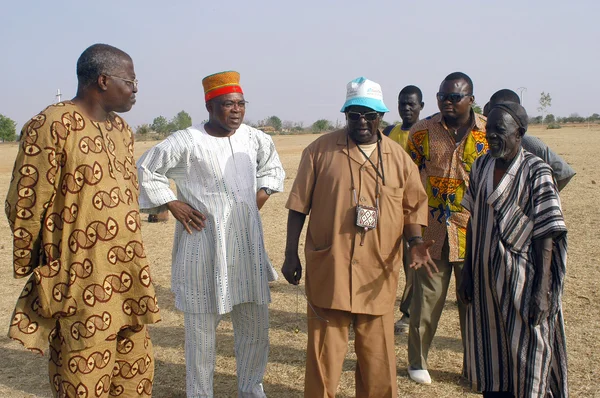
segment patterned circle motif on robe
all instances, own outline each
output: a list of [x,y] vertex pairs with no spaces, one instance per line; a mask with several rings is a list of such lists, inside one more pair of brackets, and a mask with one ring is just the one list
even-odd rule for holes
[[123,271],[120,275],[111,274],[106,277],[102,285],[96,284],[92,284],[86,287],[83,292],[83,301],[89,306],[93,307],[98,302],[104,303],[110,300],[114,292],[115,293],[126,293],[131,287],[132,283],[132,279],[131,275]]
[[117,207],[121,203],[131,204],[131,199],[129,196],[126,200],[119,187],[115,187],[110,190],[110,192],[102,191],[97,192],[93,197],[92,201],[93,205],[96,209],[101,210],[105,207],[109,208],[113,208]]
[[126,247],[116,246],[111,248],[108,252],[107,257],[108,261],[112,264],[116,264],[118,261],[124,263],[130,262],[135,258],[145,258],[146,256],[144,250],[143,243],[136,241],[132,241],[127,243]]
[[125,300],[123,304],[123,311],[128,315],[134,314],[140,316],[138,315],[143,315],[149,312],[154,313],[158,312],[158,306],[156,302],[156,297],[144,296],[140,300],[130,299]]
[[87,358],[82,356],[75,356],[70,359],[68,366],[71,373],[75,374],[77,373],[88,374],[97,369],[102,369],[106,367],[109,363],[111,359],[111,354],[110,350],[106,350],[103,352],[95,352],[90,354]]
[[65,223],[70,224],[74,223],[76,221],[79,208],[77,204],[73,203],[70,207],[66,207],[59,213],[61,214],[55,212],[48,215],[45,221],[45,226],[48,231],[53,232],[58,229],[62,231]]
[[85,164],[78,166],[73,174],[67,172],[64,177],[61,189],[64,196],[67,192],[78,194],[85,185],[95,185],[99,183],[102,178],[103,174],[102,168],[98,162],[94,162],[92,166]]
[[104,331],[102,330],[107,330],[110,326],[112,319],[111,315],[107,312],[103,312],[101,316],[93,315],[89,317],[83,322],[75,322],[71,327],[71,337],[76,340],[78,340],[81,338],[90,338],[95,334],[97,330]]
[[104,145],[101,136],[97,136],[92,139],[91,137],[83,137],[79,142],[79,148],[83,154],[87,154],[91,152],[94,153],[100,153],[104,150]]
[[97,240],[108,241],[114,238],[117,234],[119,229],[117,223],[114,219],[109,217],[106,223],[99,221],[94,221],[88,225],[85,232],[81,229],[77,229],[73,231],[69,239],[69,245],[71,252],[75,253],[80,249],[89,249],[96,244]]

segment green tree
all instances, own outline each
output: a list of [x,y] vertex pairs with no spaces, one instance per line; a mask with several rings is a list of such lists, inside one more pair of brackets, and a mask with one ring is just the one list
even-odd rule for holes
[[161,116],[157,116],[153,121],[151,125],[152,130],[160,134],[164,134],[168,132],[169,128],[169,123],[168,121],[165,117]]
[[474,101],[472,105],[472,108],[475,113],[479,114],[483,114],[482,108]]
[[146,124],[139,125],[136,129],[135,133],[141,135],[145,135],[149,133],[152,129],[150,125]]
[[192,119],[190,115],[182,109],[171,121],[171,122],[174,128],[174,130],[169,130],[171,131],[175,131],[184,129],[190,127],[192,124]]
[[547,114],[545,118],[544,117],[544,122],[547,124],[555,123],[556,121],[556,119],[554,115],[552,114]]
[[8,117],[0,114],[0,138],[2,142],[11,141],[16,141],[16,127],[17,123]]
[[275,130],[276,131],[281,131],[282,127],[282,122],[280,118],[276,116],[272,116],[268,118],[267,118],[264,125],[273,127]]
[[597,113],[593,113],[592,115],[587,118],[589,122],[595,122],[600,120],[600,115]]
[[312,124],[312,128],[313,132],[318,133],[325,131],[331,130],[333,127],[330,121],[326,119],[321,119],[316,121]]
[[538,111],[542,112],[542,119],[543,119],[545,112],[546,114],[547,108],[551,108],[552,97],[551,99],[550,93],[548,93],[542,92],[540,96],[539,103]]

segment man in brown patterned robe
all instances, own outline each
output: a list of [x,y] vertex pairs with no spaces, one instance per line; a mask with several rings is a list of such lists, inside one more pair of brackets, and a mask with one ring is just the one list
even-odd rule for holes
[[51,105],[24,125],[5,208],[14,237],[14,274],[17,279],[30,276],[17,302],[8,336],[19,341],[28,349],[40,353],[49,345],[49,376],[54,396],[64,397],[151,396],[154,369],[153,349],[145,326],[160,319],[141,236],[138,203],[138,186],[133,147],[133,133],[124,120],[113,112],[128,112],[134,104],[137,85],[132,59],[120,49],[97,43],[84,51],[77,62],[78,90],[74,100]]

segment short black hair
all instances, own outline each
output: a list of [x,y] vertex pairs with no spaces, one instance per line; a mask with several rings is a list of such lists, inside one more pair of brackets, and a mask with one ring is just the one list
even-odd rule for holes
[[415,94],[417,97],[419,104],[423,102],[422,97],[423,99],[422,91],[416,86],[412,85],[408,85],[401,90],[398,96],[398,101],[400,98],[400,96],[405,95],[410,95]]
[[520,98],[517,93],[509,89],[501,89],[495,93],[491,96],[490,101],[491,107],[501,102],[512,102],[520,104]]
[[76,70],[79,87],[84,88],[96,81],[101,74],[111,74],[116,73],[121,66],[124,59],[132,60],[129,55],[123,51],[115,47],[105,44],[98,43],[92,45],[82,52],[78,60]]
[[462,72],[454,72],[450,74],[444,79],[444,81],[448,81],[463,80],[466,82],[469,89],[469,95],[473,95],[474,90],[474,86],[471,78],[466,74]]

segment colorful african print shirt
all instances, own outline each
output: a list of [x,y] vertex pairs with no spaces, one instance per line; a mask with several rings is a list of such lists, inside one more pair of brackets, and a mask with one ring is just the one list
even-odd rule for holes
[[449,262],[463,261],[465,250],[466,227],[469,216],[468,212],[464,210],[461,204],[464,193],[468,186],[469,174],[473,162],[488,151],[488,145],[485,136],[485,117],[479,114],[472,113],[473,126],[458,144],[446,127],[441,114],[438,113],[416,123],[411,129],[408,141],[408,152],[419,168],[422,182],[428,194],[429,220],[423,236],[425,240],[433,239],[436,243],[429,249],[433,259],[441,259],[442,247],[447,236],[450,250]]
[[80,350],[115,337],[121,328],[157,322],[160,318],[141,235],[138,208],[138,185],[134,157],[132,131],[122,118],[114,114],[105,122],[96,122],[87,118],[74,102],[62,102],[50,106],[33,118],[23,127],[19,149],[5,206],[6,213],[14,236],[14,275],[18,278],[30,276],[17,302],[8,335],[32,350],[41,351],[47,347],[52,334],[59,332],[70,350]]
[[[172,289],[175,295],[175,306],[183,312],[224,314],[232,311],[234,305],[249,302],[254,302],[261,305],[270,303],[269,281],[277,280],[277,275],[270,262],[265,247],[261,220],[256,201],[257,190],[263,187],[282,192],[285,173],[272,140],[268,135],[261,131],[242,124],[233,135],[226,137],[213,137],[201,126],[176,132],[144,154],[138,162],[141,191],[140,198],[140,207],[154,212],[166,209],[166,203],[178,199],[186,203],[206,216],[205,227],[202,231],[193,230],[192,234],[187,233],[179,221],[176,226],[172,260]],[[169,178],[177,185],[177,197],[169,188]]]

